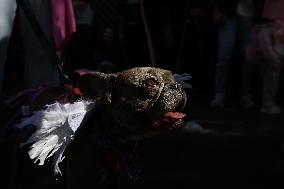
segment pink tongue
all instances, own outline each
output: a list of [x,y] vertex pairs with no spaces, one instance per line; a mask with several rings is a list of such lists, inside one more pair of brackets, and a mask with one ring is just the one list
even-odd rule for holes
[[158,120],[155,122],[154,122],[153,126],[154,128],[158,128],[162,127],[165,123],[175,123],[181,121],[182,121],[182,119],[187,115],[179,112],[168,112],[164,115],[164,119],[160,120]]
[[187,115],[179,112],[169,112],[165,114],[165,118],[173,119],[174,120],[178,120],[183,118]]

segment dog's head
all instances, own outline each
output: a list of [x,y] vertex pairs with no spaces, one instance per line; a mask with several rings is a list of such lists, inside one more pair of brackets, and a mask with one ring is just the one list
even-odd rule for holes
[[154,128],[161,127],[167,128],[176,125],[185,115],[178,112],[184,108],[186,101],[186,95],[182,88],[175,80],[171,72],[163,69],[148,67],[140,67],[113,74],[105,74],[96,72],[83,75],[79,80],[79,88],[83,94],[90,98],[98,98],[107,106],[113,120],[119,129],[126,131],[129,135],[138,135],[153,130]]

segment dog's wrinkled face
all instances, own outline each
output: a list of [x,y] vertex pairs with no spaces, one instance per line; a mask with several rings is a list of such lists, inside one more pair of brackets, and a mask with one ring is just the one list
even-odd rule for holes
[[179,84],[174,79],[171,72],[166,70],[149,67],[139,67],[114,74],[110,74],[94,73],[84,76],[79,80],[81,84],[79,85],[82,92],[88,96],[93,98],[93,97],[97,96],[106,101],[107,103],[113,119],[118,124],[120,128],[125,130],[131,134],[141,134],[156,127],[159,127],[165,125],[170,125],[177,121],[180,121],[184,115],[176,112],[182,110],[186,102],[186,97],[185,93]]

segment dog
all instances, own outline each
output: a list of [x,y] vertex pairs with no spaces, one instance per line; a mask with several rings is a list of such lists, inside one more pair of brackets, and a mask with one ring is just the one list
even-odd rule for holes
[[[123,170],[130,178],[136,178],[138,171],[133,160],[133,154],[129,154],[129,148],[125,147],[135,142],[162,132],[168,132],[180,126],[185,115],[181,112],[185,106],[187,100],[185,92],[181,84],[178,83],[170,71],[157,68],[147,67],[138,67],[124,71],[110,74],[106,74],[99,72],[91,72],[81,75],[75,83],[83,97],[94,101],[91,110],[86,113],[72,141],[66,148],[64,153],[66,158],[62,166],[64,178],[67,184],[67,188],[73,189],[78,188],[115,188],[116,172]],[[31,110],[35,112],[44,109],[47,104],[51,104],[58,100],[64,94],[71,89],[63,87],[50,88],[41,92],[36,96],[31,105]],[[120,166],[120,170],[117,170],[117,166]]]

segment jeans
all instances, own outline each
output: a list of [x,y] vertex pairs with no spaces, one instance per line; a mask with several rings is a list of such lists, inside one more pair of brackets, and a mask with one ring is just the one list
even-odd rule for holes
[[262,105],[274,104],[275,98],[279,89],[280,79],[282,67],[281,63],[279,66],[280,67],[274,68],[269,62],[265,61],[261,63],[260,69],[263,82],[262,91]]
[[251,94],[251,83],[252,77],[253,65],[247,61],[246,54],[246,46],[250,43],[252,35],[253,25],[253,17],[235,16],[236,17],[227,18],[224,24],[219,27],[218,34],[218,46],[219,44],[218,50],[216,67],[215,74],[215,93],[225,93],[225,88],[227,77],[228,67],[231,60],[234,48],[238,41],[238,49],[240,52],[241,59],[241,63],[240,67],[241,69],[240,82],[240,95]]

